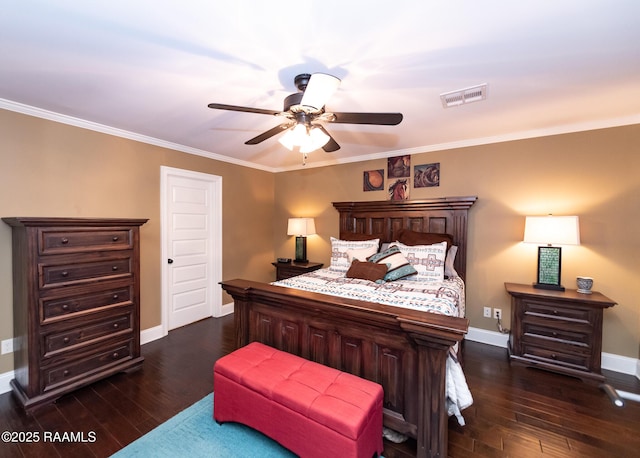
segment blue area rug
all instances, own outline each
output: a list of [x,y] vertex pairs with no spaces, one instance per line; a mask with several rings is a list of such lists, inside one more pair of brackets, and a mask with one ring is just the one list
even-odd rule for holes
[[224,458],[281,457],[292,458],[296,456],[261,433],[243,425],[235,423],[226,423],[219,426],[213,419],[213,393],[204,398],[124,448],[112,456],[116,458],[141,457],[209,457]]

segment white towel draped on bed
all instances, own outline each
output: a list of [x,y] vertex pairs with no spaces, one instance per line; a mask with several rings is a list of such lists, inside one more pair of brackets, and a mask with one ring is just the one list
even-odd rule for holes
[[461,427],[465,425],[465,421],[462,415],[461,411],[472,405],[473,401],[472,395],[468,387],[461,365],[453,355],[449,354],[446,363],[446,381],[447,407],[449,416],[455,415]]

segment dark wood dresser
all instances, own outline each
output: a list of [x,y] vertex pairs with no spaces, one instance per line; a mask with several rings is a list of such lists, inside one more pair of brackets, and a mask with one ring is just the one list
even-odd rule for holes
[[147,219],[115,219],[29,218],[1,218],[12,227],[13,255],[14,378],[11,382],[12,389],[26,410],[52,401],[75,389],[116,373],[137,368],[144,362],[140,352],[140,321],[139,228]]
[[508,348],[511,362],[544,369],[576,377],[588,382],[601,382],[605,380],[601,372],[602,332],[603,310],[617,303],[600,293],[585,294],[579,293],[575,290],[558,291],[537,289],[530,285],[505,283],[505,288],[511,296],[511,329]]

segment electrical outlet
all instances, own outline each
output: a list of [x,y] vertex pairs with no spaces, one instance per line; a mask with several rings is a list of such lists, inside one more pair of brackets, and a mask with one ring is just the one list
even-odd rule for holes
[[13,339],[6,339],[1,342],[1,354],[5,354],[12,353],[13,351]]
[[497,308],[494,308],[494,318],[497,319],[501,319],[502,317],[502,313],[501,309]]
[[491,307],[484,307],[484,315],[482,315],[486,318],[491,318]]

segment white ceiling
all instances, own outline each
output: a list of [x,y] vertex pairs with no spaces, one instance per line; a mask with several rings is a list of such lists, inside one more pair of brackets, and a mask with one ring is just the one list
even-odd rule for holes
[[[212,110],[206,106],[211,102],[281,110],[284,96],[297,91],[292,81],[298,73],[326,72],[343,79],[338,91],[327,104],[327,111],[402,112],[405,118],[399,126],[325,124],[342,149],[333,153],[311,152],[307,167],[482,143],[640,122],[640,0],[499,0],[471,1],[397,0],[390,2],[343,0],[235,0],[231,1],[161,0],[3,0],[0,15],[0,107],[33,114],[199,154],[272,171],[300,168],[301,154],[288,151],[274,137],[258,145],[246,146],[243,142],[280,123],[280,119],[268,115]],[[439,94],[487,82],[488,100],[444,110]]]

